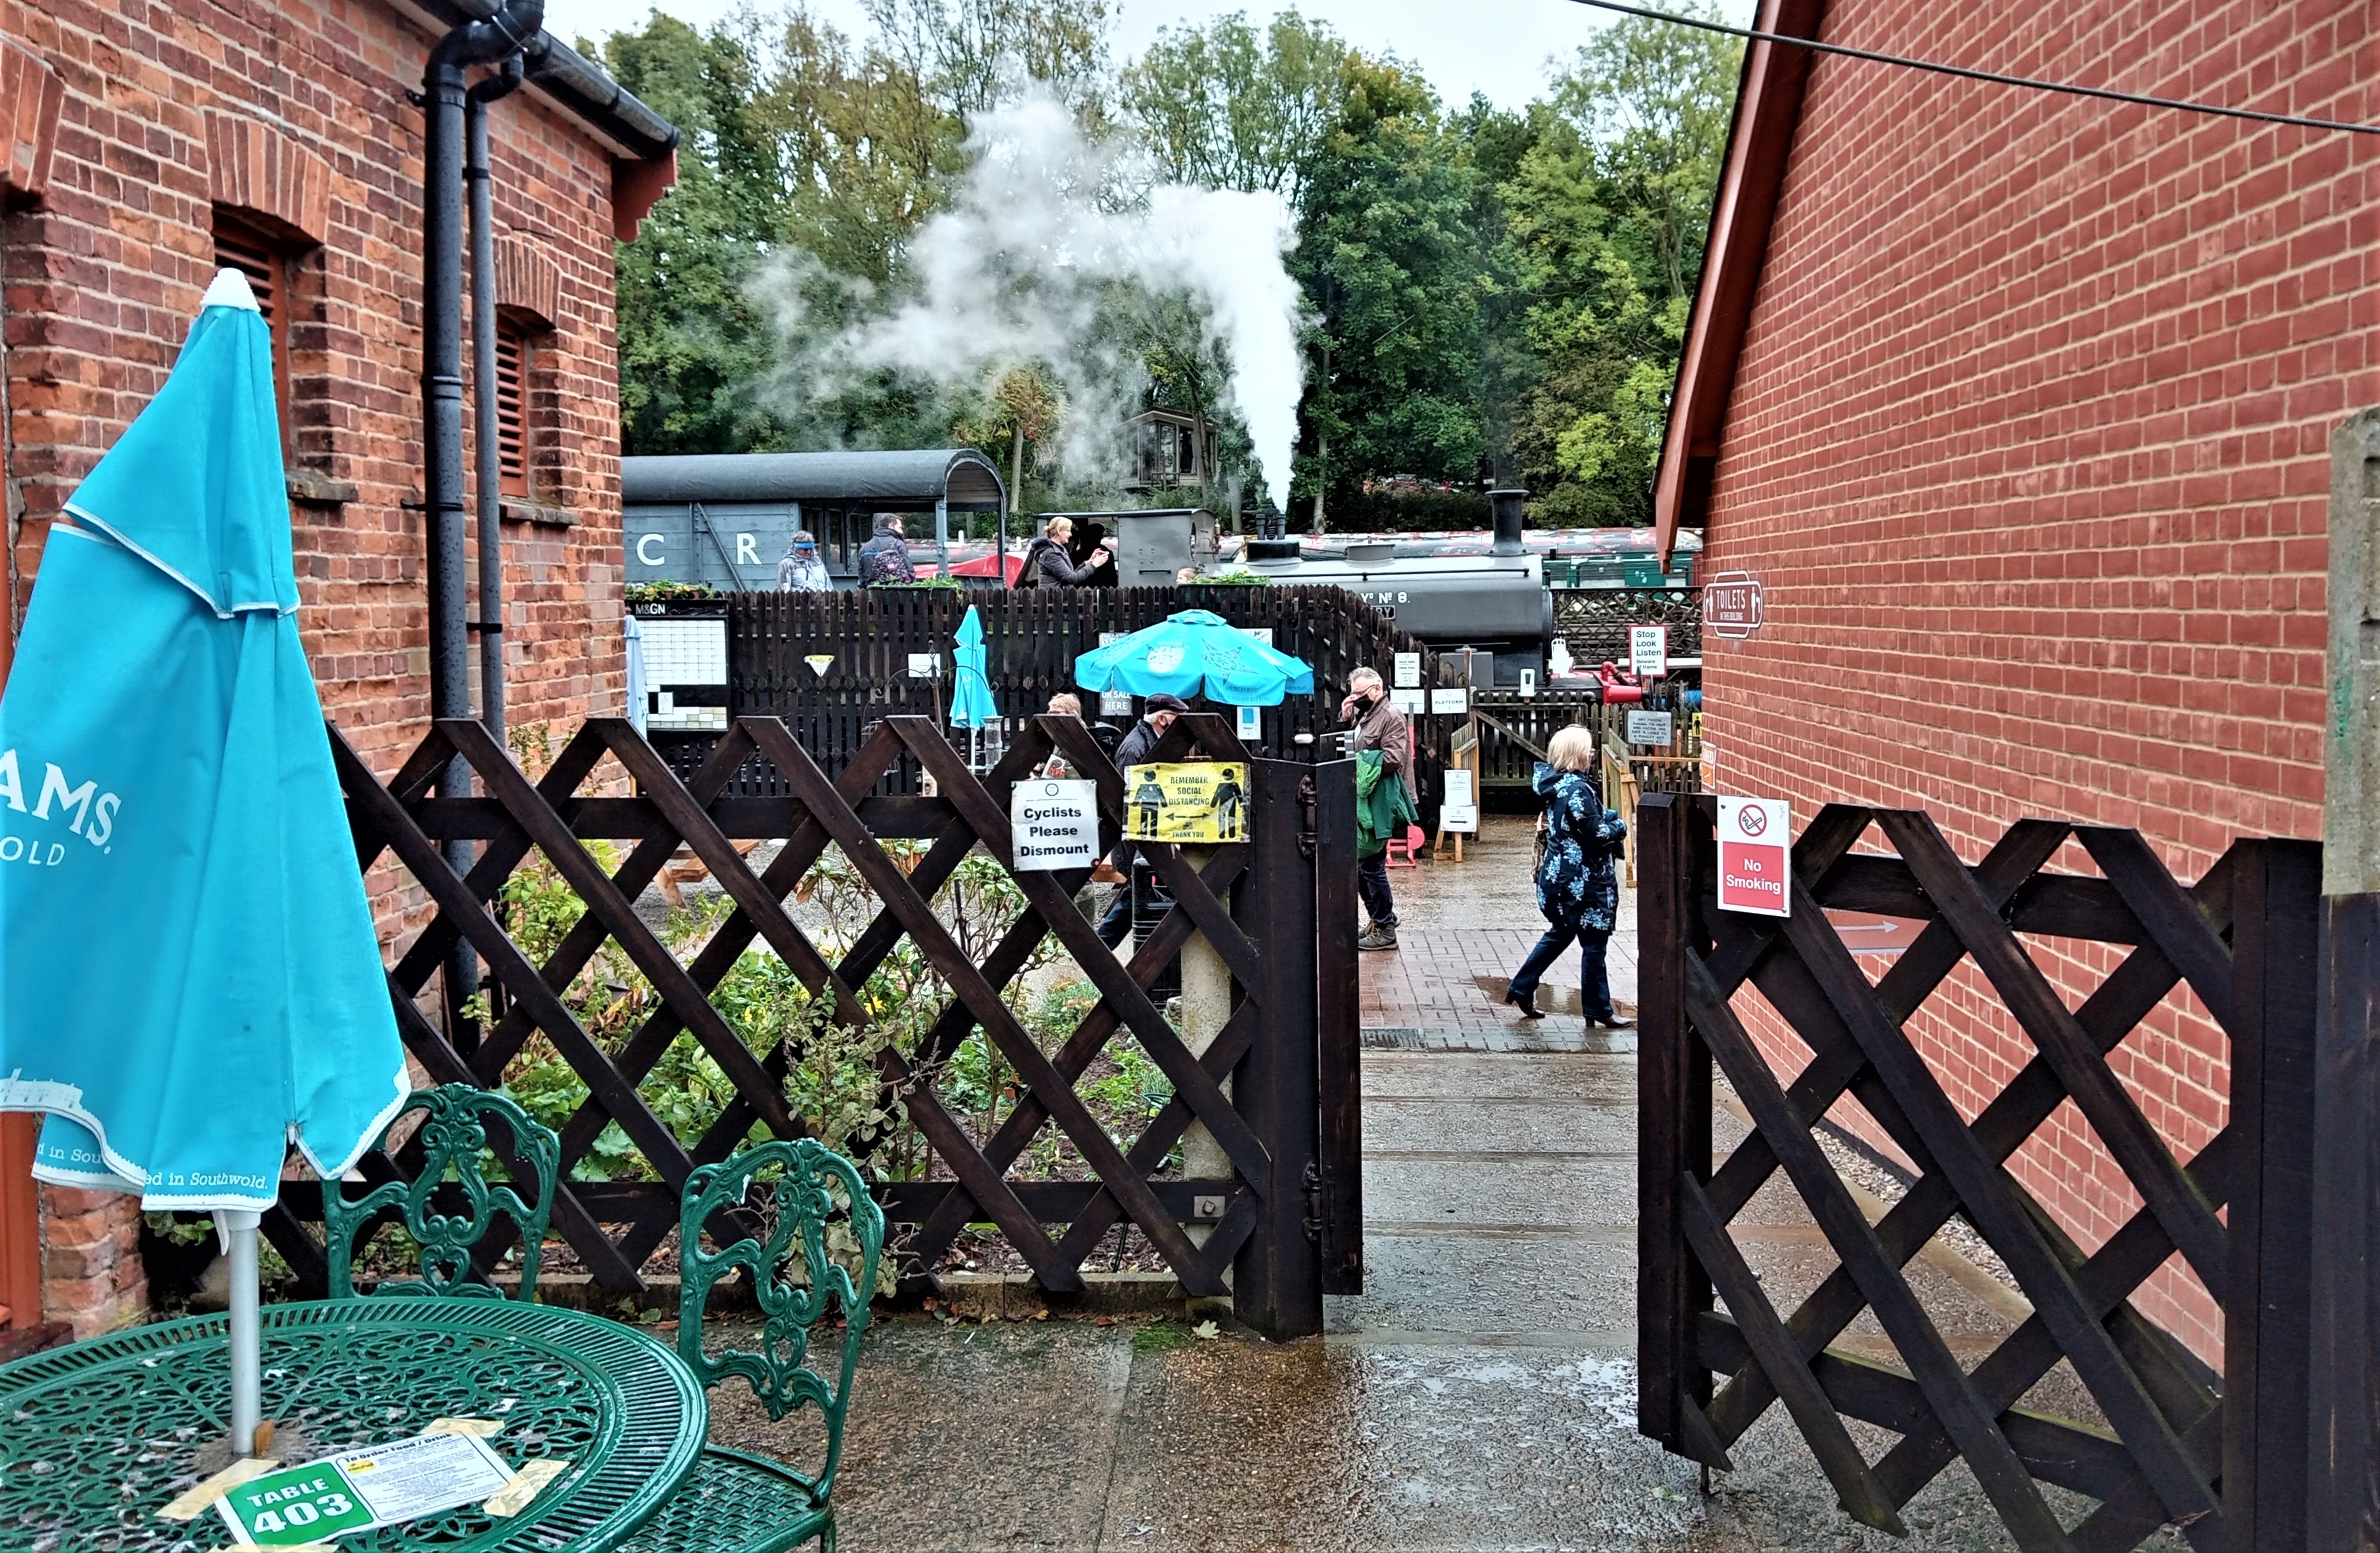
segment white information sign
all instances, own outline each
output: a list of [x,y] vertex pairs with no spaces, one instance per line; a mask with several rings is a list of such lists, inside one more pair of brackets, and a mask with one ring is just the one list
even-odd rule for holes
[[1242,632],[1255,639],[1267,647],[1274,646],[1273,627],[1256,627],[1254,628],[1240,628]]
[[1093,781],[1036,778],[1017,783],[1012,792],[1012,846],[1014,870],[1050,872],[1094,866],[1099,855],[1097,788]]
[[1427,693],[1419,689],[1396,689],[1390,692],[1390,703],[1396,710],[1409,717],[1424,715],[1427,704]]
[[1672,741],[1674,735],[1674,721],[1672,713],[1629,710],[1625,718],[1626,739],[1631,745],[1667,746]]
[[1244,741],[1261,739],[1260,707],[1245,705],[1237,707],[1236,735]]
[[1442,807],[1471,807],[1475,805],[1475,792],[1474,785],[1474,774],[1467,769],[1450,767],[1443,774],[1444,789]]
[[1417,652],[1407,653],[1402,652],[1393,654],[1393,689],[1418,689],[1421,685],[1421,654]]
[[1462,688],[1436,688],[1430,691],[1429,711],[1434,715],[1465,715],[1468,711],[1468,690]]
[[1636,625],[1630,628],[1630,669],[1641,678],[1658,678],[1668,673],[1667,625]]
[[1777,917],[1790,915],[1790,809],[1787,801],[1723,796],[1718,799],[1718,907],[1722,910]]
[[336,1535],[405,1522],[491,1498],[512,1479],[515,1471],[482,1440],[468,1435],[422,1435],[344,1452],[252,1479],[216,1499],[214,1508],[237,1541],[262,1547],[316,1544]]
[[1440,811],[1440,830],[1451,833],[1476,834],[1478,827],[1478,808],[1473,804],[1443,804]]
[[941,677],[941,655],[937,652],[908,654],[907,658],[909,678],[937,679]]

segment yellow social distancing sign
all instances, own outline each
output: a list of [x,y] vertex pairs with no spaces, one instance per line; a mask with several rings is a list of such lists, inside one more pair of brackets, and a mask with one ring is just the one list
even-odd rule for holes
[[1135,765],[1125,769],[1126,834],[1130,839],[1193,845],[1212,845],[1247,840],[1248,765],[1245,763],[1197,762]]

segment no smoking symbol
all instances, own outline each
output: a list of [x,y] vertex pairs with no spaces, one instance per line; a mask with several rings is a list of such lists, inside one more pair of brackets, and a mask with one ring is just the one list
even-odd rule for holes
[[1764,807],[1747,805],[1738,811],[1738,825],[1742,834],[1750,838],[1764,835],[1767,817]]

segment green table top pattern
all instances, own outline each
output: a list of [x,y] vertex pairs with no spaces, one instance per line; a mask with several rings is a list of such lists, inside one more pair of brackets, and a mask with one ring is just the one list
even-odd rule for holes
[[[393,1296],[265,1306],[263,1313],[262,1414],[302,1437],[305,1457],[413,1436],[440,1416],[496,1418],[505,1427],[492,1443],[508,1461],[563,1457],[575,1464],[519,1516],[497,1521],[474,1506],[340,1540],[341,1553],[606,1553],[629,1537],[684,1483],[706,1438],[705,1392],[673,1351],[639,1330],[580,1312],[498,1301],[437,1301]],[[0,1365],[0,1548],[24,1553],[208,1553],[230,1541],[212,1511],[187,1524],[163,1520],[157,1510],[198,1480],[197,1453],[228,1431],[229,1394],[225,1316],[140,1327]]]

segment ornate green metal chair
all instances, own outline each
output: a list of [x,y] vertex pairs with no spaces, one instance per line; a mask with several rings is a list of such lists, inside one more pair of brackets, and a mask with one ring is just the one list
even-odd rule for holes
[[[502,1299],[503,1294],[474,1273],[473,1250],[492,1232],[500,1213],[521,1237],[519,1299],[534,1301],[541,1248],[559,1174],[560,1141],[506,1095],[462,1084],[448,1084],[410,1094],[387,1130],[392,1132],[414,1111],[428,1113],[412,1141],[422,1150],[422,1167],[412,1180],[382,1182],[350,1200],[347,1183],[327,1180],[322,1187],[330,1293],[336,1299],[354,1296],[352,1263],[358,1242],[381,1215],[395,1208],[419,1247],[419,1278],[380,1282],[376,1293]],[[520,1180],[491,1182],[482,1165],[492,1119],[502,1125],[495,1145],[533,1177],[534,1201],[521,1195]],[[440,1198],[452,1204],[458,1191],[466,1214],[442,1211]]]
[[[706,1449],[687,1483],[619,1553],[783,1553],[818,1537],[824,1553],[834,1553],[836,1531],[830,1497],[839,1461],[848,1396],[877,1279],[884,1235],[883,1215],[851,1163],[813,1140],[767,1143],[692,1172],[682,1195],[680,1355],[709,1388],[732,1376],[745,1379],[774,1421],[812,1403],[823,1417],[823,1462],[814,1476],[763,1457],[716,1446]],[[707,1350],[701,1327],[710,1292],[722,1278],[745,1274],[758,1298],[762,1323],[759,1351]],[[844,1321],[840,1355],[823,1353],[820,1369],[809,1365],[811,1328],[832,1309]],[[729,1222],[721,1215],[743,1215],[757,1230],[710,1251],[703,1250],[705,1226]],[[773,1185],[772,1201],[755,1202],[754,1187]],[[838,1216],[847,1216],[847,1241],[835,1234]]]

